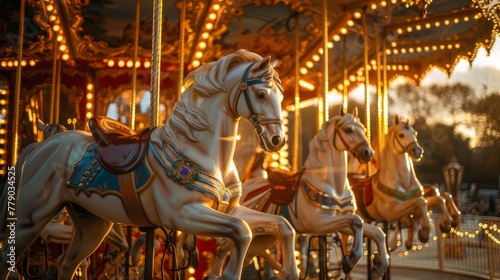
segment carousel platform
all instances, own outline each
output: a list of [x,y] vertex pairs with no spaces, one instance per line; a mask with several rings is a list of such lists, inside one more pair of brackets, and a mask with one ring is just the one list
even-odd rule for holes
[[[484,277],[476,276],[464,275],[455,273],[436,271],[435,270],[423,269],[395,267],[390,267],[390,279],[393,280],[472,280],[489,279]],[[349,280],[367,280],[367,271],[366,266],[362,265],[357,265],[354,269],[350,274]]]

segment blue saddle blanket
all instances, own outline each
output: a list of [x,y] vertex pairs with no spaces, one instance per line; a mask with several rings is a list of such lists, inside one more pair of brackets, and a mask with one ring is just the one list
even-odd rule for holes
[[[86,193],[89,197],[93,191],[103,196],[109,194],[113,194],[121,196],[118,175],[110,172],[103,168],[96,156],[94,146],[94,144],[87,145],[85,154],[78,160],[74,163],[68,180],[67,181],[67,185],[74,188],[77,194],[82,191]],[[144,161],[133,171],[134,175],[136,192],[139,192],[147,186],[152,176],[148,164]]]

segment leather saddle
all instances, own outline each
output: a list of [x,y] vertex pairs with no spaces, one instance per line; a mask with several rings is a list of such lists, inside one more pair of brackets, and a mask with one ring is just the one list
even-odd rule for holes
[[135,170],[143,161],[147,153],[150,134],[151,130],[147,128],[138,133],[132,130],[125,125],[113,119],[103,116],[96,116],[89,120],[89,127],[95,142],[96,155],[103,168],[112,173],[117,174],[124,174]]
[[348,179],[354,194],[357,201],[363,202],[363,206],[367,206],[371,204],[373,200],[372,179],[371,177],[361,174],[352,173],[348,173]]
[[292,202],[297,193],[300,179],[304,171],[304,169],[296,173],[287,170],[279,169],[266,169],[268,176],[268,180],[272,185],[270,199],[271,202],[277,205],[287,205]]

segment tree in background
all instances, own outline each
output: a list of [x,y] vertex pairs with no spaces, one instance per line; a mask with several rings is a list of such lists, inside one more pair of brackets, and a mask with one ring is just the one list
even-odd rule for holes
[[465,166],[464,181],[497,183],[500,170],[500,92],[488,92],[476,93],[470,86],[459,83],[448,85],[435,85],[419,88],[412,84],[404,84],[396,87],[389,95],[389,115],[398,114],[409,117],[414,127],[419,133],[419,140],[425,149],[424,160],[416,165],[417,173],[422,181],[433,182],[442,180],[441,167],[447,164],[453,156],[457,157],[460,163]]

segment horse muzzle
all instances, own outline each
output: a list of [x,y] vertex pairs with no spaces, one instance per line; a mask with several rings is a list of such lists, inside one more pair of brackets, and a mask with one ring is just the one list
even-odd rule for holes
[[423,157],[424,150],[423,149],[417,142],[414,142],[409,145],[408,146],[406,150],[408,154],[412,159],[413,160],[417,162],[421,160]]
[[364,144],[358,146],[357,148],[352,151],[352,153],[361,163],[365,163],[369,162],[372,158],[374,154],[374,152],[371,147],[367,142],[362,143]]

